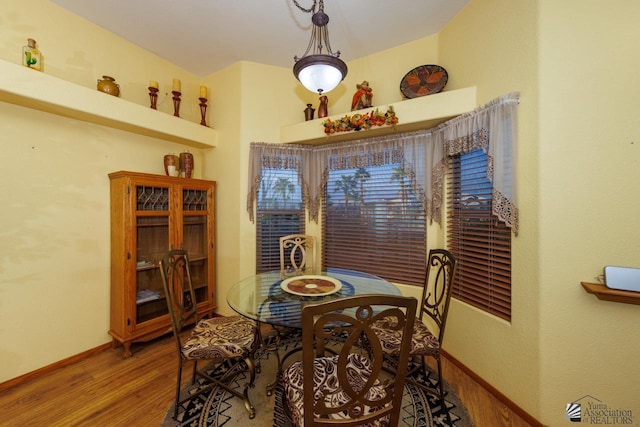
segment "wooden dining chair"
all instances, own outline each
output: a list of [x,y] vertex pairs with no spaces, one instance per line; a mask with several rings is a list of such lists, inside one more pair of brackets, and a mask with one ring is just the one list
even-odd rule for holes
[[[174,419],[178,417],[179,408],[187,402],[216,386],[220,387],[242,400],[251,420],[255,417],[255,410],[248,396],[248,389],[253,386],[256,370],[253,358],[259,344],[258,328],[255,322],[241,316],[219,317],[204,319],[199,319],[195,292],[192,284],[187,253],[182,250],[171,250],[160,263],[160,267],[168,309],[171,317],[178,356],[178,369],[176,386]],[[183,367],[187,361],[193,361],[192,383],[195,383],[196,377],[204,378],[208,385],[180,400],[180,392]],[[227,375],[235,375],[238,370],[234,368],[237,364],[248,372],[249,379],[241,392],[228,386],[225,382]],[[214,363],[219,365],[223,363],[232,363],[221,378],[214,378],[207,374],[206,370],[212,370]],[[187,339],[183,340],[185,326],[195,324]],[[198,361],[211,361],[204,369],[198,369]]]
[[[426,357],[432,357],[436,360],[438,375],[437,388],[442,404],[445,409],[444,392],[441,361],[441,351],[449,308],[453,278],[456,266],[456,259],[449,251],[442,249],[434,249],[429,252],[426,275],[418,317],[415,322],[412,334],[410,356],[419,360],[415,368],[408,374],[410,378],[421,369],[426,376],[428,371]],[[373,327],[379,338],[386,343],[384,349],[387,354],[395,359],[399,355],[403,338],[399,331],[390,329],[387,322],[379,322]],[[424,388],[424,384],[416,383],[415,384]]]
[[316,258],[316,244],[314,236],[302,234],[293,234],[291,235],[283,236],[279,238],[280,254],[280,266],[282,275],[301,274],[312,274],[315,266]]
[[[302,313],[302,360],[294,362],[283,372],[282,380],[283,390],[282,397],[284,410],[294,426],[397,426],[401,408],[411,341],[410,337],[417,309],[417,300],[411,297],[372,294],[348,297],[305,306]],[[370,327],[383,319],[394,323],[388,327],[406,338],[400,342],[397,374],[389,375],[383,368],[383,344]]]

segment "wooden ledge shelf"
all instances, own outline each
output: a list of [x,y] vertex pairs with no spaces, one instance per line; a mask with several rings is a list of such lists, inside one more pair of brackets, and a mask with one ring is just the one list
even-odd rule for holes
[[146,107],[40,72],[0,59],[0,101],[70,118],[169,141],[196,148],[211,148],[217,146],[217,132],[213,129]]
[[379,136],[396,132],[406,132],[432,128],[444,122],[476,108],[476,87],[469,87],[412,99],[404,100],[393,103],[327,117],[328,119],[337,120],[347,115],[352,115],[356,113],[368,113],[376,109],[383,114],[387,111],[389,104],[393,106],[399,121],[395,128],[388,126],[376,127],[366,130],[336,133],[330,136],[325,135],[322,123],[326,118],[322,118],[284,126],[280,129],[280,142],[314,145],[319,145]]
[[607,301],[640,305],[640,292],[627,291],[611,289],[601,284],[585,282],[581,282],[582,286],[587,292],[595,295],[598,299]]

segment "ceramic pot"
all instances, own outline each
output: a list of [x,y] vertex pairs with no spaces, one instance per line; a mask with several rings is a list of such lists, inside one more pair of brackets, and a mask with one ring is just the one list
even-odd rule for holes
[[316,109],[312,108],[312,104],[307,104],[307,108],[304,111],[305,117],[305,121],[313,120],[314,116],[314,112],[315,110]]
[[177,155],[173,154],[168,154],[164,156],[164,168],[166,175],[171,176],[177,177],[179,174],[179,159]]
[[97,88],[98,90],[111,95],[118,97],[120,92],[119,89],[119,85],[115,83],[115,79],[109,76],[104,75],[102,80],[98,79]]

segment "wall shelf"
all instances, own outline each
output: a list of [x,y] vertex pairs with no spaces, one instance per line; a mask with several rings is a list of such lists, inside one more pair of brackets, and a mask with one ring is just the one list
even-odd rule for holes
[[582,286],[587,292],[595,295],[598,299],[607,301],[640,305],[640,293],[638,292],[618,290],[609,288],[604,285],[600,284],[585,282],[581,282]]
[[[389,126],[375,127],[368,130],[339,133],[327,136],[322,125],[325,118],[316,119],[281,127],[280,139],[282,143],[294,143],[314,145],[319,145],[344,141],[384,135],[400,131],[404,132],[431,128],[462,114],[471,111],[477,107],[476,98],[476,87],[470,87],[392,103],[399,121],[395,128]],[[378,108],[379,112],[383,113],[387,111],[389,105],[383,105],[357,111],[363,113],[368,113]],[[333,120],[339,119],[346,114],[353,115],[356,111],[327,117]]]
[[211,148],[217,146],[217,132],[213,129],[146,107],[40,72],[0,59],[0,101],[35,109],[41,111],[147,136],[158,138],[196,148]]

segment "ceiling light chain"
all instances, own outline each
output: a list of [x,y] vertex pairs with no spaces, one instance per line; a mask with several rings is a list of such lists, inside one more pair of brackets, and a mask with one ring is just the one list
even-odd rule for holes
[[315,12],[315,8],[317,4],[317,0],[314,0],[312,5],[311,8],[308,9],[304,8],[301,6],[299,4],[296,0],[293,0],[293,2],[297,7],[297,8],[306,13],[310,13]]

